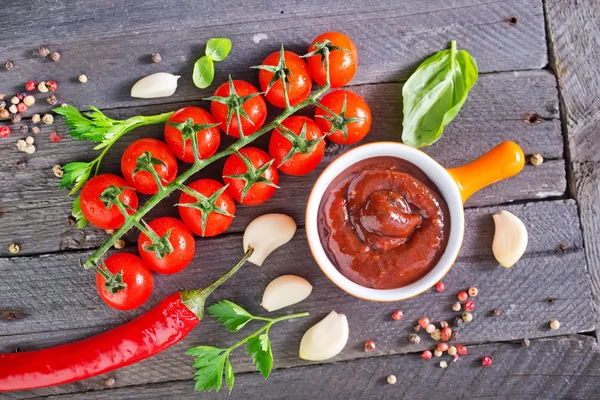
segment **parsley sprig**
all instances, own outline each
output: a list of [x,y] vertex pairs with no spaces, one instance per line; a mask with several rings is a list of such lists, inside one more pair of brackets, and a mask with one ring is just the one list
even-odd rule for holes
[[[123,120],[116,120],[108,117],[95,107],[89,106],[90,112],[80,113],[74,106],[56,107],[53,111],[63,116],[70,129],[69,134],[74,138],[99,143],[93,150],[103,150],[95,159],[89,162],[72,162],[63,166],[63,175],[59,184],[59,188],[71,188],[69,195],[73,195],[83,187],[92,174],[97,175],[103,158],[113,144],[126,133],[140,126],[163,123],[171,116],[172,112],[149,116],[136,116]],[[77,227],[84,227],[87,223],[80,210],[78,196],[73,203],[72,215],[77,221]]]
[[211,346],[199,346],[189,349],[186,353],[195,357],[193,366],[196,370],[195,375],[195,391],[210,391],[214,388],[217,392],[222,388],[223,376],[231,394],[234,383],[234,372],[229,357],[232,351],[245,344],[247,345],[247,354],[251,355],[256,368],[266,380],[269,376],[273,367],[273,357],[269,334],[270,328],[275,324],[281,321],[308,316],[307,312],[283,316],[278,318],[269,318],[254,316],[238,305],[228,300],[224,300],[211,305],[207,308],[210,314],[227,328],[231,332],[236,332],[252,321],[266,321],[265,325],[244,339],[227,348],[219,348]]

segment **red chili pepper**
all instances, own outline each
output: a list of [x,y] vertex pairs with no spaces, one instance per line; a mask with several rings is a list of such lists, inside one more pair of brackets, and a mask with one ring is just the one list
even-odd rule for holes
[[181,340],[197,325],[204,315],[204,302],[209,295],[239,269],[252,254],[252,249],[249,249],[239,262],[230,270],[205,289],[178,292],[169,296],[149,311],[128,323],[86,339],[46,349],[5,354],[0,354],[0,391],[24,390],[59,385],[93,377],[134,363],[155,355]]

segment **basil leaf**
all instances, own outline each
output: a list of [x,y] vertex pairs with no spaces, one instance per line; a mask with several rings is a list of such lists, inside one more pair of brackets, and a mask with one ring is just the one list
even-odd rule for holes
[[205,52],[206,56],[215,61],[221,61],[225,59],[228,55],[232,47],[232,43],[230,39],[224,38],[211,38],[207,43]]
[[455,118],[466,100],[469,91],[476,81],[478,76],[478,68],[476,60],[465,50],[456,51],[456,41],[451,41],[451,48],[437,53],[425,60],[410,77],[402,89],[404,118],[403,123],[402,142],[414,147],[421,147],[433,144],[441,137],[444,127]]
[[196,87],[203,89],[208,87],[213,82],[214,76],[214,64],[212,59],[206,56],[203,56],[195,62],[193,70],[193,81]]

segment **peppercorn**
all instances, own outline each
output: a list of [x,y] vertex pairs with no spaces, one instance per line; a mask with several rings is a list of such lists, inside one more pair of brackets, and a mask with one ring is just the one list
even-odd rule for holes
[[11,132],[11,128],[8,126],[1,126],[0,129],[0,138],[4,138],[10,136]]
[[16,96],[19,100],[23,100],[27,95],[27,93],[23,91],[24,92],[19,92]]
[[41,120],[40,114],[34,114],[32,117],[32,123],[39,123]]
[[52,124],[54,121],[54,117],[50,114],[46,114],[42,117],[42,121],[46,124]]
[[442,351],[436,348],[433,353],[435,357],[441,357],[443,353]]
[[14,63],[11,61],[7,61],[4,65],[5,69],[8,71],[9,71],[13,70],[14,66]]
[[421,330],[421,326],[417,324],[417,326],[416,324],[413,328],[415,332],[419,332]]
[[441,334],[441,340],[445,342],[450,340],[450,339],[452,336],[452,330],[450,327],[446,327],[442,329]]
[[9,252],[13,254],[17,254],[20,250],[19,244],[11,243],[8,248]]
[[466,292],[463,291],[459,293],[458,296],[457,295],[459,301],[466,301],[468,298],[468,296]]
[[40,57],[44,58],[48,56],[50,52],[50,50],[45,46],[40,46],[37,52]]
[[159,63],[163,60],[162,59],[161,55],[157,52],[153,53],[152,52],[151,59],[154,64],[155,63]]
[[61,103],[60,107],[65,108],[63,107],[68,107],[68,104],[66,103]]
[[25,104],[21,102],[22,103],[17,104],[17,111],[20,113],[24,113],[26,112],[28,108]]
[[440,327],[443,328],[445,328],[449,326],[448,322],[446,321],[441,321],[440,323]]
[[8,96],[4,93],[3,93],[1,94],[0,95],[0,100],[5,100],[7,97]]
[[449,346],[445,343],[438,343],[437,345],[437,349],[443,352],[447,351]]
[[436,341],[440,341],[442,336],[441,330],[439,329],[437,329],[430,335],[432,339]]
[[0,111],[0,119],[8,119],[10,117],[10,113],[7,109],[3,109],[1,110]]
[[493,317],[498,317],[501,313],[501,312],[498,308],[494,309],[490,311],[490,315]]
[[484,356],[482,360],[482,366],[484,367],[488,367],[492,365],[492,358],[489,356]]
[[8,111],[13,114],[16,114],[18,111],[17,105],[13,104],[9,107]]
[[435,325],[433,324],[429,324],[426,328],[426,332],[430,334],[434,332],[436,329]]
[[46,81],[45,84],[48,90],[53,92],[57,90],[57,83],[54,81]]
[[64,172],[62,169],[63,168],[59,165],[55,165],[52,169],[52,170],[54,174],[57,178],[61,178],[63,176]]
[[35,104],[35,98],[31,95],[27,95],[23,100],[23,104],[24,104],[28,107],[29,107]]
[[462,319],[463,321],[468,323],[472,321],[473,317],[471,313],[464,311],[462,315]]
[[422,358],[427,360],[432,358],[432,352],[429,350],[425,350],[421,355]]
[[447,351],[449,355],[453,356],[457,354],[457,348],[454,346],[449,346]]
[[105,233],[108,235],[112,235],[116,232],[115,231],[114,229],[109,229],[105,230]]
[[27,144],[25,140],[21,139],[17,141],[16,146],[18,150],[24,152],[27,146]]
[[86,83],[88,80],[87,76],[85,74],[81,74],[78,78],[79,82],[82,83]]
[[14,105],[18,104],[20,101],[20,100],[17,96],[13,96],[12,98],[11,96],[10,102]]
[[114,242],[114,248],[119,250],[124,248],[125,246],[125,241],[123,239],[119,239]]
[[19,133],[24,135],[28,133],[29,131],[29,127],[26,125],[21,125],[19,129]]
[[105,384],[107,387],[111,387],[115,385],[116,381],[115,378],[111,377],[105,380]]
[[46,102],[50,105],[55,105],[57,103],[57,99],[56,96],[52,95],[51,94],[48,98],[47,96]]
[[455,311],[460,311],[462,307],[460,303],[461,302],[457,302],[453,304],[452,305],[452,310]]
[[464,309],[469,312],[474,311],[475,305],[476,304],[472,301],[466,301],[464,305]]
[[33,137],[29,136],[27,137],[26,137],[25,141],[27,145],[29,145],[33,144],[35,140],[34,139]]
[[60,57],[60,53],[56,51],[55,51],[50,54],[50,59],[55,62],[59,61],[61,56]]
[[463,345],[457,345],[455,346],[458,353],[458,354],[463,355],[467,355],[468,353],[467,347]]
[[19,124],[21,122],[22,118],[21,114],[14,114],[11,116],[11,120],[13,124]]
[[28,154],[33,154],[36,150],[35,146],[33,145],[27,145],[25,149],[25,152]]
[[409,336],[409,342],[413,344],[417,344],[420,343],[421,339],[420,338],[417,334],[412,334],[410,335]]
[[553,330],[558,330],[560,328],[560,324],[558,320],[551,320],[549,324],[550,328]]
[[430,322],[429,318],[425,317],[424,317],[418,320],[418,322],[419,326],[425,330],[430,323]]
[[399,310],[397,310],[393,312],[391,317],[392,317],[393,320],[398,321],[402,319],[403,317],[403,312]]
[[396,383],[397,381],[397,379],[395,375],[389,375],[387,378],[387,382],[392,385]]
[[542,164],[544,160],[542,155],[540,154],[533,154],[530,158],[530,163],[535,166],[539,166]]
[[528,338],[524,338],[521,342],[521,345],[525,347],[529,347],[530,345],[530,340]]
[[446,361],[441,361],[439,365],[442,369],[446,369],[448,366],[448,365]]
[[34,134],[38,134],[42,131],[41,130],[39,127],[35,126],[33,126],[32,129],[32,133]]
[[39,92],[43,93],[47,93],[49,90],[45,82],[40,82],[37,87]]
[[36,89],[37,83],[34,81],[28,81],[25,85],[25,90],[28,92],[34,91]]
[[6,102],[4,101],[0,101],[0,110],[4,110],[6,107]]
[[478,294],[478,289],[476,287],[472,287],[468,289],[468,295],[471,297],[476,297]]
[[366,341],[364,345],[364,351],[368,352],[372,351],[376,349],[376,346],[373,340],[370,339]]
[[437,291],[439,292],[443,292],[445,290],[445,286],[443,282],[439,281],[441,282],[437,282],[435,286]]

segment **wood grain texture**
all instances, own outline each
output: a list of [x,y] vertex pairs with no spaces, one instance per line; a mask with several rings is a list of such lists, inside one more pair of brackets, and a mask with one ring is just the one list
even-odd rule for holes
[[[126,400],[175,398],[180,399],[225,399],[281,399],[285,393],[285,399],[300,399],[313,398],[442,400],[467,398],[472,399],[576,399],[581,400],[597,398],[600,356],[596,340],[579,334],[560,338],[532,340],[530,347],[523,347],[516,343],[498,343],[470,346],[468,354],[454,364],[449,356],[423,361],[418,354],[387,356],[330,364],[275,370],[266,382],[258,373],[237,374],[233,394],[228,396],[226,388],[219,393],[194,393],[192,381],[173,382],[48,397],[57,400],[76,400],[80,399],[107,400],[117,398]],[[494,359],[490,368],[481,368],[481,357],[488,354]],[[395,385],[386,384],[386,376],[393,374],[398,378]],[[24,398],[17,393],[7,394],[6,399]],[[440,359],[450,363],[446,370],[439,367]]]
[[[503,140],[516,140],[527,154],[540,153],[549,160],[539,167],[528,165],[519,176],[491,186],[474,195],[466,205],[470,207],[503,203],[515,200],[539,199],[563,195],[566,187],[563,145],[558,117],[558,100],[555,78],[546,71],[486,74],[480,78],[460,115],[448,128],[439,142],[424,150],[443,165],[451,167],[458,166],[478,157]],[[37,151],[31,156],[19,152],[10,144],[21,138],[17,133],[4,141],[9,145],[0,147],[0,227],[0,256],[9,256],[8,245],[14,242],[19,243],[22,255],[40,254],[72,249],[86,249],[96,247],[107,237],[103,231],[91,227],[81,230],[67,224],[71,203],[66,190],[56,190],[58,180],[51,171],[54,165],[76,160],[89,160],[95,158],[91,143],[70,139],[62,122],[43,127],[42,133],[36,136]],[[317,170],[303,177],[281,176],[280,187],[275,196],[266,204],[254,207],[240,206],[230,232],[241,232],[250,220],[266,212],[280,211],[290,215],[303,226],[304,210],[310,190],[319,173],[336,156],[347,149],[343,146],[333,145]],[[398,141],[402,125],[400,96],[401,84],[359,85],[353,88],[371,105],[374,120],[372,130],[364,142],[385,140]],[[126,146],[140,137],[163,138],[163,126],[151,126],[133,131],[119,141],[104,158],[103,171],[120,174],[120,157]],[[111,117],[122,118],[140,113],[148,115],[175,109],[183,104],[166,105],[117,110],[109,113]],[[177,201],[179,195],[174,195],[164,201],[150,213],[149,219],[158,216],[178,214],[173,206]],[[223,162],[216,162],[197,176],[219,178]],[[61,143],[52,143],[47,137],[52,128],[65,136]],[[137,240],[137,233],[133,230],[125,239],[130,242]],[[268,135],[260,139],[258,146],[266,148],[268,142]],[[531,115],[537,116],[534,124],[529,121]],[[223,142],[232,142],[224,137]]]
[[598,29],[600,18],[597,11],[600,6],[600,0],[579,1],[557,0],[546,0],[546,8],[552,57],[552,66],[557,75],[561,98],[563,121],[567,136],[568,154],[570,161],[570,192],[578,200],[589,270],[594,294],[598,328],[600,333],[600,216],[598,212],[598,200],[600,192],[600,127],[600,79],[598,79],[598,66],[600,62],[600,33]]
[[[360,56],[360,67],[353,84],[403,80],[426,57],[446,46],[452,38],[476,58],[482,72],[537,69],[547,65],[547,53],[541,0],[489,0],[409,2],[384,1],[336,0],[323,5],[320,0],[300,1],[253,0],[245,2],[243,8],[234,0],[207,3],[190,0],[102,2],[92,7],[85,1],[31,1],[28,7],[20,7],[18,3],[3,5],[4,29],[20,33],[4,44],[0,61],[13,60],[16,68],[9,73],[1,70],[2,91],[19,90],[26,81],[53,79],[60,84],[59,101],[79,106],[93,104],[101,108],[163,103],[166,99],[134,100],[129,97],[130,86],[141,77],[154,72],[171,72],[182,76],[177,93],[167,101],[195,100],[210,94],[215,89],[199,90],[190,82],[193,63],[203,53],[206,41],[212,37],[230,37],[235,45],[227,60],[217,64],[216,82],[222,82],[230,74],[237,78],[254,78],[257,73],[248,68],[259,63],[283,43],[291,50],[304,54],[311,40],[322,32],[334,30],[345,32],[356,42]],[[44,61],[34,54],[39,45],[46,45],[62,54],[60,62]],[[163,55],[163,61],[158,65],[150,63],[150,54],[157,51]],[[82,86],[76,79],[81,72],[89,75],[89,82]],[[517,17],[516,25],[505,22],[507,17]],[[30,12],[37,7],[44,12],[36,16]],[[267,38],[260,41],[256,34],[265,34]],[[44,102],[38,109],[49,108]]]
[[[423,335],[421,345],[411,345],[407,339],[417,319],[425,314],[435,321],[450,320],[459,314],[449,309],[459,291],[475,285],[481,291],[476,301],[475,321],[460,330],[460,343],[476,343],[550,336],[589,331],[593,326],[591,297],[574,202],[560,201],[510,206],[505,208],[522,218],[530,230],[530,245],[526,257],[510,270],[502,268],[491,258],[490,249],[493,233],[493,224],[490,214],[497,211],[497,207],[467,210],[467,237],[458,262],[444,280],[447,288],[442,294],[431,289],[417,298],[394,304],[371,303],[354,298],[337,289],[321,272],[313,261],[305,241],[304,232],[300,230],[291,243],[272,255],[262,268],[248,266],[216,293],[213,301],[226,298],[241,304],[252,312],[262,314],[258,302],[267,283],[281,274],[291,273],[303,276],[314,285],[313,294],[304,302],[279,313],[310,311],[311,317],[279,325],[273,329],[272,338],[277,367],[286,367],[307,364],[297,358],[298,345],[303,332],[332,309],[348,315],[351,329],[350,339],[345,351],[331,361],[338,361],[371,356],[413,352],[432,347],[434,342]],[[119,312],[104,307],[93,289],[93,276],[81,270],[76,261],[87,253],[65,253],[43,256],[0,260],[0,305],[25,314],[21,319],[0,322],[0,332],[6,336],[0,337],[0,352],[40,348],[82,337],[128,320],[176,289],[190,288],[210,282],[238,257],[241,239],[238,235],[202,241],[196,260],[182,273],[172,276],[157,276],[155,290],[149,303],[136,312]],[[148,360],[110,374],[74,384],[52,389],[59,392],[104,388],[106,377],[115,377],[118,386],[187,379],[191,378],[190,359],[183,355],[186,348],[201,344],[225,346],[241,338],[245,331],[225,336],[224,328],[207,317],[183,342]],[[248,358],[240,350],[233,358],[235,368],[240,371],[253,370]],[[376,353],[364,353],[364,341],[370,338],[378,344]],[[405,312],[405,318],[399,322],[391,320],[390,313],[399,308]],[[561,320],[561,331],[552,331],[547,327],[550,319]],[[501,316],[493,319],[487,312],[495,307],[502,310]],[[559,250],[560,242],[566,252]]]

